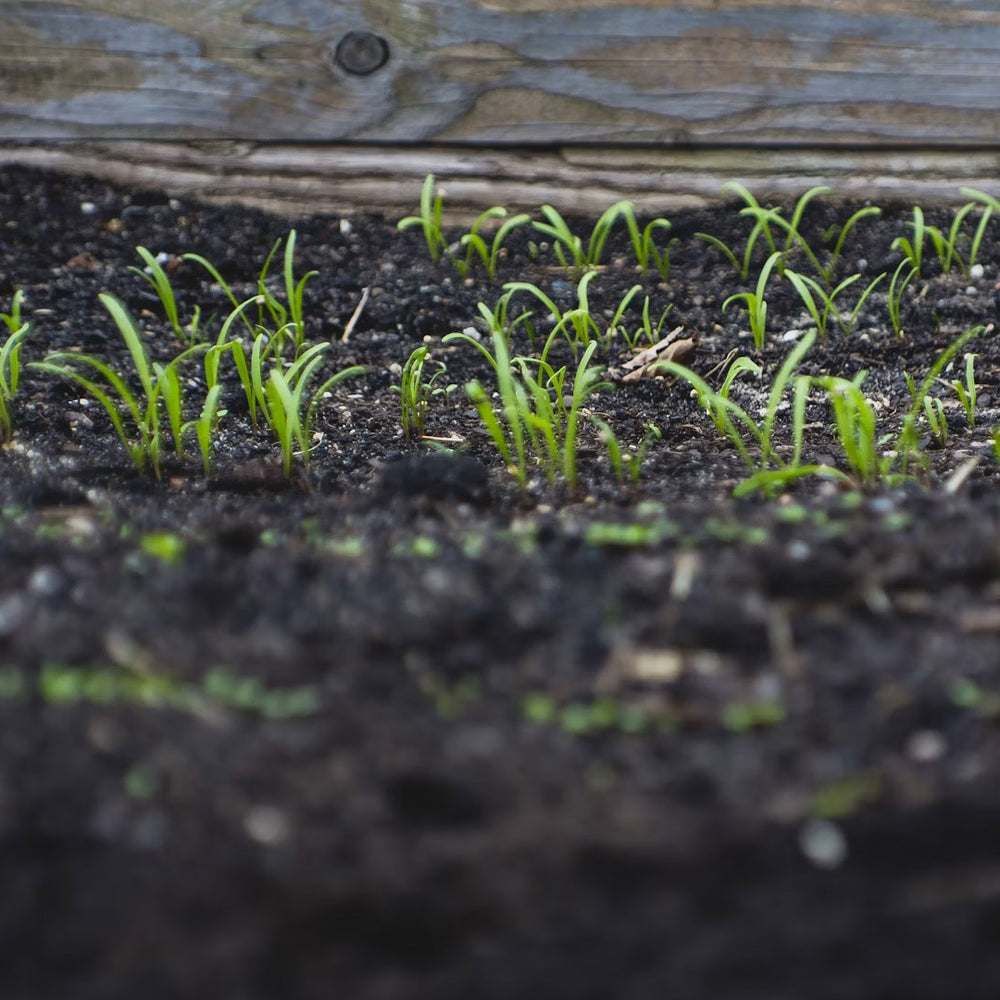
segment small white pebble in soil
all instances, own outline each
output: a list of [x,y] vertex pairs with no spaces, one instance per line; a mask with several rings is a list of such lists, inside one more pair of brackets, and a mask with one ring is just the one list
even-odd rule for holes
[[965,288],[965,294],[968,296],[974,296],[978,294],[978,290],[974,286],[970,285]]
[[339,221],[339,231],[342,236],[347,237],[351,235],[353,231],[353,226],[350,220],[346,218],[341,218]]
[[787,550],[789,557],[797,561],[804,561],[811,555],[811,548],[808,543],[802,540],[795,540],[789,544]]
[[947,751],[947,744],[945,739],[939,731],[923,729],[912,733],[906,744],[906,752],[912,760],[922,763],[929,763],[941,759]]
[[274,806],[260,805],[251,808],[245,816],[243,826],[248,837],[257,843],[267,846],[275,846],[288,840],[291,834],[291,825],[285,813]]
[[859,272],[863,272],[868,266],[868,262],[866,258],[862,258],[857,261],[856,267]]
[[977,263],[972,265],[969,272],[970,276],[973,280],[979,280],[984,277],[985,270],[983,264]]
[[82,214],[89,216],[95,214],[97,210],[97,207],[95,203],[90,201],[84,201],[80,203],[80,210]]
[[839,827],[828,820],[813,818],[804,823],[798,837],[799,846],[806,859],[816,867],[831,871],[841,866],[847,858],[848,852],[847,841]]
[[63,588],[64,578],[56,568],[49,566],[41,566],[32,571],[28,579],[28,590],[32,593],[42,596],[54,596]]

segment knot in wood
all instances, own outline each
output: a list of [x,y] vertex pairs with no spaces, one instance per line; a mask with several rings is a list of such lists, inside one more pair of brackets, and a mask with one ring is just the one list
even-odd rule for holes
[[380,69],[389,60],[389,45],[384,39],[370,32],[352,31],[344,35],[336,47],[334,54],[334,63],[346,72],[355,75],[366,76]]

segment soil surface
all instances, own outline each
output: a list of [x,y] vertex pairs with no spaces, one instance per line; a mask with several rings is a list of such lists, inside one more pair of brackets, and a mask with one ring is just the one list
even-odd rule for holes
[[[244,299],[274,241],[297,229],[296,274],[317,269],[305,292],[306,341],[332,341],[324,371],[366,365],[318,408],[312,459],[285,481],[276,444],[251,429],[243,393],[228,369],[218,447],[207,479],[196,449],[165,459],[161,479],[135,471],[102,408],[71,382],[25,368],[14,408],[14,438],[0,454],[0,995],[8,1000],[154,998],[411,1000],[449,998],[800,1000],[1000,996],[1000,491],[991,434],[1000,420],[997,335],[972,340],[979,399],[973,428],[950,387],[935,383],[950,429],[943,445],[921,424],[926,465],[914,483],[861,489],[810,476],[781,498],[731,496],[748,471],[685,386],[655,377],[601,391],[586,402],[628,448],[659,427],[637,483],[616,478],[595,424],[583,421],[575,492],[535,470],[522,490],[507,471],[461,387],[491,371],[476,349],[441,337],[479,324],[478,302],[494,305],[506,280],[533,281],[567,309],[576,285],[529,229],[511,235],[495,281],[431,264],[420,233],[376,217],[286,219],[20,169],[0,172],[0,310],[22,289],[31,330],[22,361],[58,350],[86,351],[128,371],[122,340],[97,293],[118,295],[141,325],[152,357],[165,362],[180,349],[153,291],[135,272],[136,251],[204,254]],[[733,397],[754,413],[808,317],[788,283],[771,285],[766,349],[755,352],[744,310],[723,300],[748,287],[697,231],[743,246],[751,224],[732,207],[676,215],[670,280],[637,275],[625,231],[615,231],[588,295],[596,317],[607,316],[636,281],[665,325],[702,338],[688,364],[707,377],[735,348],[765,365],[761,379],[740,378]],[[853,378],[860,370],[886,433],[910,407],[904,371],[918,380],[962,330],[994,322],[1000,233],[992,222],[975,273],[941,275],[932,251],[904,299],[902,339],[889,326],[885,281],[861,310],[849,337],[834,328],[807,355],[801,371]],[[432,398],[424,432],[455,454],[403,437],[399,416],[400,365],[424,342],[458,389]],[[889,204],[849,234],[838,277],[894,270],[912,207]],[[183,318],[198,305],[213,336],[229,302],[196,263],[169,262]],[[809,404],[804,458],[846,467],[819,397]],[[811,241],[858,208],[814,201],[802,224]],[[596,355],[601,366],[619,367],[630,355],[620,335]],[[948,230],[954,212],[925,206],[928,222]],[[944,377],[963,378],[961,352]],[[198,361],[185,371],[198,396]]]

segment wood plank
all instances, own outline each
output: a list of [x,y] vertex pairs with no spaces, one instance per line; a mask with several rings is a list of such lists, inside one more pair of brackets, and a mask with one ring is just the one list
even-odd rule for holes
[[434,172],[445,195],[446,220],[463,224],[494,203],[531,211],[548,202],[565,212],[595,215],[614,202],[628,197],[643,214],[662,214],[719,201],[722,184],[738,179],[762,199],[790,199],[819,184],[829,184],[841,198],[870,199],[881,204],[897,199],[924,204],[960,201],[959,186],[977,187],[1000,197],[1000,152],[856,150],[625,150],[617,148],[513,149],[504,148],[269,145],[224,142],[179,144],[122,141],[110,143],[8,144],[0,146],[0,164],[15,163],[101,177],[134,188],[159,188],[216,202],[240,202],[291,215],[318,212],[345,214],[367,210],[398,217],[415,211],[424,175]]
[[488,0],[294,0],[278,4],[247,0],[7,0],[0,5],[0,138],[220,138],[275,141],[446,142],[484,145],[589,143],[699,145],[710,143],[937,144],[1000,144],[1000,5],[986,0],[812,0],[784,5],[753,0],[572,0]]

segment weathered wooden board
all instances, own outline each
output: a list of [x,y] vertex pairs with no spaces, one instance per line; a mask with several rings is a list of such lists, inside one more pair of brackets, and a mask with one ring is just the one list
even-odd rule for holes
[[723,183],[738,179],[764,200],[793,198],[817,184],[828,184],[840,198],[869,198],[883,205],[893,198],[926,205],[961,200],[960,185],[984,189],[999,196],[1000,151],[956,151],[704,149],[700,150],[573,148],[534,150],[459,146],[396,148],[363,146],[263,145],[228,143],[87,142],[0,144],[0,164],[15,163],[96,175],[132,188],[155,188],[212,201],[245,203],[287,213],[381,211],[392,217],[414,212],[425,174],[434,172],[445,195],[446,220],[465,223],[492,204],[531,211],[548,202],[564,211],[595,215],[614,202],[628,197],[642,213],[665,213],[718,201]]
[[1000,142],[1000,5],[992,0],[810,0],[780,4],[752,0],[275,0],[4,0],[0,5],[0,139],[38,138],[246,139],[275,141],[444,142],[464,144],[590,143],[696,145],[716,143],[933,144],[994,144]]

